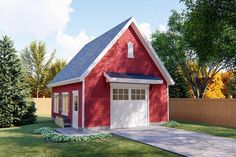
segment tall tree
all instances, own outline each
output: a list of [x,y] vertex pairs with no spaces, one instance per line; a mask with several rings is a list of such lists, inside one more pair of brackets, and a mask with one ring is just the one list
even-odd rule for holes
[[34,113],[36,110],[33,102],[29,100],[29,87],[26,81],[25,72],[19,59],[17,55],[14,47],[13,42],[9,37],[5,36],[0,40],[0,96],[0,127],[8,127],[12,125],[17,125],[31,123],[36,120]]
[[43,42],[39,42],[33,41],[30,45],[25,48],[21,53],[21,57],[24,65],[26,68],[28,72],[28,81],[30,85],[31,89],[31,96],[34,97],[42,97],[47,95],[47,93],[45,93],[45,89],[47,89],[48,79],[49,73],[48,71],[54,57],[55,51],[55,50],[51,53],[49,57],[47,57],[46,46],[47,45]]
[[[170,50],[165,54],[169,58],[171,58],[173,64],[177,67],[179,67],[188,84],[191,88],[196,98],[203,98],[205,92],[208,86],[216,74],[220,72],[223,69],[227,69],[231,70],[235,68],[236,60],[236,33],[235,28],[232,22],[227,22],[228,17],[228,14],[234,14],[234,10],[229,11],[221,14],[217,13],[220,5],[216,5],[207,0],[187,0],[183,2],[185,2],[187,9],[181,13],[177,13],[176,11],[173,11],[169,19],[168,24],[168,31],[163,34],[168,37],[171,41],[164,40],[161,42],[166,42],[167,47]],[[154,34],[153,39],[153,44],[159,37]],[[217,3],[221,3],[218,0]]]
[[[184,18],[185,18],[184,24],[183,35],[187,44],[188,44],[189,49],[193,52],[196,57],[198,66],[197,65],[197,70],[193,73],[194,79],[188,78],[191,85],[198,87],[194,89],[197,96],[201,98],[203,96],[208,84],[209,84],[217,73],[224,69],[231,70],[236,67],[236,26],[235,22],[231,22],[236,20],[236,10],[235,8],[236,4],[236,0],[211,0],[213,1],[205,0],[184,0],[187,7]],[[198,75],[200,72],[201,78],[199,79]],[[188,72],[188,69],[184,70]]]
[[153,35],[152,33],[152,43],[153,47],[163,62],[165,66],[169,72],[175,82],[175,84],[174,86],[170,86],[169,91],[169,96],[172,98],[183,98],[190,97],[189,86],[186,81],[181,70],[175,63],[175,59],[172,55],[177,51],[176,43],[174,42],[178,39],[173,38],[173,36],[167,32],[161,32],[157,30]]

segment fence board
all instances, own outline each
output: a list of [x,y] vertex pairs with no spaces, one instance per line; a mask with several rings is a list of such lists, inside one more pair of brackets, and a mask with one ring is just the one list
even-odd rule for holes
[[51,105],[52,107],[51,103],[51,101],[52,103],[51,98],[33,98],[33,99],[35,103],[36,109],[37,107],[36,114],[37,115],[51,115]]
[[173,120],[180,120],[196,122],[202,122],[215,125],[232,127],[236,127],[236,99],[204,99],[182,98],[170,98],[170,119]]

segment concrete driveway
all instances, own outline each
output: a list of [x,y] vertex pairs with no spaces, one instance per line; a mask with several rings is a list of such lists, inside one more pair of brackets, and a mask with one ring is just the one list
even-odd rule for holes
[[148,127],[137,128],[127,129],[118,129],[112,130],[112,133],[117,135],[141,142],[150,145],[166,150],[187,156],[216,157],[236,157],[236,139],[233,139],[213,136],[194,132],[175,129],[159,126],[150,126]]

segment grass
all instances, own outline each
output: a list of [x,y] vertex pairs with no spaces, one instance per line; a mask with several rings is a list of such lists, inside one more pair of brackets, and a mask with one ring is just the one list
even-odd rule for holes
[[44,126],[51,127],[55,128],[56,127],[49,117],[39,117],[39,118],[37,123],[20,127],[4,128],[0,129],[0,157],[4,157],[9,156],[13,157],[15,156],[19,157],[23,156],[36,157],[50,157],[79,156],[92,157],[90,156],[100,157],[98,156],[104,157],[109,156],[107,157],[129,156],[150,157],[175,156],[177,155],[162,150],[154,147],[149,146],[129,140],[124,138],[118,137],[111,137],[113,138],[99,140],[82,142],[64,143],[51,143],[46,141],[39,135],[32,134],[33,130]]
[[236,130],[235,128],[231,128],[216,126],[210,125],[205,123],[201,123],[191,122],[177,121],[182,124],[181,125],[174,128],[180,129],[202,133],[208,134],[211,135],[223,137],[232,138],[236,139]]

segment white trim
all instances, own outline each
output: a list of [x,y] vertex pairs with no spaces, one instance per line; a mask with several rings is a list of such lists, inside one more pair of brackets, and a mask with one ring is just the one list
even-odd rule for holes
[[53,95],[57,95],[56,96],[60,94],[58,93],[53,93]]
[[115,88],[125,88],[123,87],[127,88],[140,89],[140,88],[144,89],[148,89],[150,85],[148,84],[132,84],[118,83],[110,83],[110,87]]
[[68,95],[70,93],[66,92],[62,92],[62,95]]
[[149,113],[150,115],[149,108],[149,104],[150,106],[149,101],[150,103],[149,98],[149,92],[150,88],[149,87],[145,89],[146,91],[146,95],[147,99],[146,97],[147,103],[147,126],[151,125],[150,124],[149,119],[150,121],[150,117]]
[[169,86],[167,84],[167,103],[168,107],[167,105],[168,113],[168,122],[169,120],[169,116],[170,118],[169,114],[170,112],[169,111],[170,107],[169,102]]
[[133,23],[131,25],[134,30],[143,44],[146,49],[151,57],[162,74],[163,76],[166,80],[169,85],[174,85],[175,82],[174,82],[164,65],[156,53],[151,44],[147,39],[146,37],[139,27],[135,19],[133,19]]
[[105,55],[116,42],[123,34],[128,27],[129,27],[133,20],[133,17],[132,17],[121,30],[112,40],[106,47],[99,55],[94,61],[81,76],[81,79],[84,79],[90,72],[98,63]]
[[163,80],[156,80],[140,79],[136,79],[120,78],[112,78],[104,72],[104,76],[106,77],[106,82],[111,82],[126,83],[130,83],[139,84],[137,83],[144,84],[163,84]]
[[84,128],[84,120],[85,122],[84,113],[84,103],[85,97],[84,99],[85,91],[85,78],[82,82],[82,94],[81,92],[82,96],[82,128]]
[[81,82],[80,78],[78,78],[80,77],[68,80],[62,81],[55,83],[53,83],[46,86],[48,87],[52,87],[64,85],[69,84],[80,82]]
[[175,82],[173,80],[164,66],[162,62],[156,53],[151,44],[147,39],[140,29],[139,29],[137,24],[134,18],[132,17],[121,30],[112,40],[106,47],[93,62],[86,70],[81,76],[76,78],[64,81],[59,82],[57,83],[49,84],[48,87],[53,87],[68,84],[79,82],[80,82],[85,79],[85,78],[90,72],[98,63],[105,55],[109,50],[123,34],[127,29],[130,25],[134,30],[151,57],[158,68],[167,82],[168,85],[174,85]]
[[95,60],[87,69],[82,75],[80,79],[84,79],[89,73],[98,63],[109,50],[116,42],[122,35],[127,29],[130,25],[134,30],[151,57],[158,68],[167,82],[167,84],[172,85],[175,83],[164,66],[162,62],[159,58],[152,46],[145,36],[140,30],[134,18],[132,17],[122,29],[115,37],[100,54]]
[[78,96],[78,90],[73,90],[72,93],[76,95],[77,94]]

